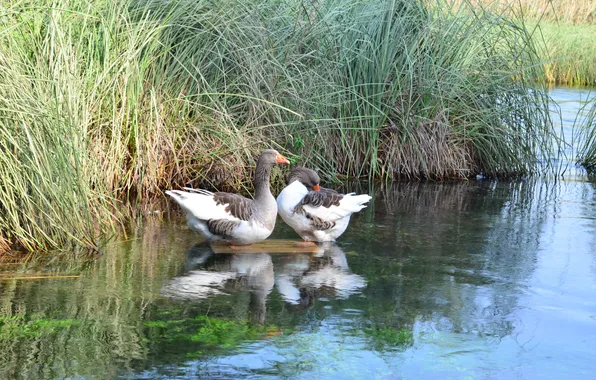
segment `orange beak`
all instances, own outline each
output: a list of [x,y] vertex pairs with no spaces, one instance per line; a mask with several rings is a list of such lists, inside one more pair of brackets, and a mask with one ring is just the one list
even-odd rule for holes
[[319,190],[320,192],[320,188],[319,184],[317,184],[313,186],[313,190],[318,192]]
[[290,163],[285,157],[280,154],[278,154],[276,158],[276,163],[279,164],[290,164]]

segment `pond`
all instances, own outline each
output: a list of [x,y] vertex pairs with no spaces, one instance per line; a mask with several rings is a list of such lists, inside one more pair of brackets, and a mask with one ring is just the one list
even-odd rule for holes
[[[572,166],[562,180],[527,179],[518,181],[475,180],[452,183],[399,183],[383,189],[369,189],[374,198],[367,209],[356,215],[338,243],[323,246],[313,254],[217,254],[189,229],[176,211],[146,218],[127,239],[105,245],[103,257],[38,256],[26,264],[0,263],[0,378],[252,378],[388,379],[399,378],[594,378],[596,350],[596,181]],[[552,95],[562,106],[564,129],[576,118],[570,114],[584,92],[557,88]],[[279,220],[272,239],[297,238],[293,231]]]

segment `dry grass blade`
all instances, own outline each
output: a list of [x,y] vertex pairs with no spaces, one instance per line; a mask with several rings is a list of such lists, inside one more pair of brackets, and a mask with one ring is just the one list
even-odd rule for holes
[[0,281],[21,280],[29,280],[46,279],[44,280],[53,279],[67,279],[80,278],[80,276],[78,275],[70,275],[64,276],[66,275],[57,276],[52,275],[48,276],[28,276],[6,277],[0,277]]

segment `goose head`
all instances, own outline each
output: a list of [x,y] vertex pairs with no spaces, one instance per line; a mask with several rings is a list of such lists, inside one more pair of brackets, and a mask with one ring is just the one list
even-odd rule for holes
[[304,167],[295,167],[291,172],[289,177],[288,184],[290,184],[295,181],[298,181],[302,184],[308,189],[318,191],[320,190],[320,179],[318,175],[314,170],[308,169]]
[[257,167],[262,166],[272,166],[276,164],[290,164],[290,162],[282,155],[277,151],[273,149],[268,149],[263,151],[259,157],[257,163]]

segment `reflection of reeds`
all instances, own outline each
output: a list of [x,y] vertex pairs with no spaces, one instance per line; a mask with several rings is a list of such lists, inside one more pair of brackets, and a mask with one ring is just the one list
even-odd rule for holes
[[[519,284],[532,276],[545,230],[544,226],[555,213],[559,185],[536,180],[514,182],[473,181],[462,183],[429,183],[399,184],[378,192],[375,207],[375,228],[361,232],[353,231],[362,242],[364,252],[377,252],[378,260],[367,260],[366,265],[354,266],[368,279],[375,278],[364,291],[364,305],[375,328],[410,329],[415,321],[437,323],[438,330],[458,332],[477,331],[500,337],[508,335],[514,327],[509,319],[518,306]],[[393,300],[388,303],[380,302],[379,297]],[[479,299],[490,300],[479,303]]]
[[[402,246],[417,241],[422,244],[436,244],[436,248],[440,250],[443,239],[437,237],[444,236],[446,240],[451,236],[457,236],[460,229],[473,231],[479,228],[489,230],[489,226],[500,215],[505,216],[505,211],[513,209],[530,217],[532,213],[542,217],[544,210],[544,196],[551,200],[557,187],[549,186],[545,182],[531,180],[515,183],[502,184],[489,182],[435,183],[400,183],[380,191],[379,195],[383,196],[385,210],[375,218],[375,223],[382,223],[385,218],[398,218],[399,229],[406,229],[410,232],[404,236],[397,234],[394,238],[407,240],[395,242],[395,246]],[[378,233],[384,233],[381,229]]]
[[[94,256],[75,257],[65,254],[52,260],[42,257],[20,269],[21,273],[44,271],[59,275],[63,273],[77,273],[81,278],[57,280],[0,281],[0,326],[3,318],[9,320],[11,325],[4,324],[0,338],[2,349],[0,353],[0,378],[52,378],[73,376],[115,378],[119,370],[130,366],[135,360],[144,358],[147,352],[143,334],[143,320],[150,316],[161,285],[159,278],[167,278],[180,270],[184,259],[184,251],[170,244],[172,231],[159,224],[147,221],[135,240],[110,245],[106,250],[106,254],[96,261]],[[182,235],[176,234],[180,246],[189,246],[194,237],[190,234],[187,241],[180,241]]]
[[443,6],[429,10],[416,1],[274,2],[182,1],[38,1],[11,3],[0,15],[3,38],[0,45],[0,250],[15,244],[30,250],[59,246],[73,240],[92,247],[114,218],[114,199],[145,200],[168,187],[200,184],[220,188],[249,189],[254,157],[266,145],[304,156],[307,165],[332,173],[366,178],[419,177],[464,177],[481,169],[492,174],[508,174],[535,170],[537,152],[551,149],[546,94],[525,81],[536,76],[536,55],[526,27],[509,23],[501,15],[487,12],[467,13]]
[[411,183],[398,183],[379,190],[378,196],[382,196],[384,205],[389,213],[394,213],[400,211],[410,215],[419,214],[425,214],[432,210],[435,212],[441,212],[441,210],[462,211],[469,207],[473,198],[469,194],[478,190],[477,185],[473,182],[467,182],[445,183],[433,183],[429,182]]

